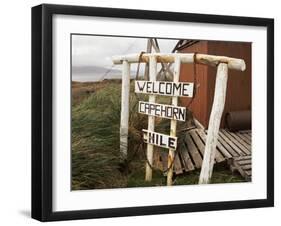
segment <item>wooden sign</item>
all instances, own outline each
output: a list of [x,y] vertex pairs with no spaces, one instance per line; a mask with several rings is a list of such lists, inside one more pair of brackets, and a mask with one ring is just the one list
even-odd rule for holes
[[164,118],[177,120],[181,121],[185,121],[186,119],[186,108],[184,107],[180,107],[169,105],[160,104],[147,102],[141,101],[139,101],[139,103],[138,112],[143,114],[155,116]]
[[163,134],[150,131],[144,129],[142,130],[144,133],[144,142],[150,144],[165,148],[172,149],[176,150],[177,146],[177,137],[174,137]]
[[193,89],[194,85],[193,83],[181,82],[151,81],[136,80],[135,83],[135,93],[152,94],[171,96],[192,97],[193,95]]

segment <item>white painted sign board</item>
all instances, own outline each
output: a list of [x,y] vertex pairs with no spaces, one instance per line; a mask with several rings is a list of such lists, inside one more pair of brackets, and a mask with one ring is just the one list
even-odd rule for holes
[[172,149],[176,150],[177,146],[177,137],[174,137],[163,134],[150,131],[144,129],[142,130],[144,133],[144,142],[150,144],[165,148]]
[[152,81],[136,80],[135,83],[135,92],[137,93],[148,94],[161,95],[168,96],[172,96],[179,97],[177,96],[186,97],[192,97],[193,95],[193,91],[194,85],[193,83],[181,82],[176,82],[156,81]]
[[163,104],[153,103],[141,101],[139,101],[138,112],[143,114],[155,116],[164,118],[177,120],[180,121],[185,121],[186,119],[186,107],[180,107],[171,105],[167,105]]

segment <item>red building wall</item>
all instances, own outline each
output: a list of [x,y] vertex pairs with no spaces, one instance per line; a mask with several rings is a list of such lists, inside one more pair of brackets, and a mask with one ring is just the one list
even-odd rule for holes
[[[193,53],[195,52],[216,55],[220,55],[244,59],[246,64],[246,70],[243,72],[229,70],[228,82],[225,107],[221,123],[221,127],[225,127],[225,113],[230,111],[245,110],[251,110],[251,74],[252,70],[251,63],[251,43],[232,42],[212,41],[201,41],[181,51],[185,53]],[[204,65],[196,64],[197,84],[196,95],[190,107],[190,109],[193,113],[196,119],[197,119],[207,128],[208,126],[209,118],[212,107],[214,93],[216,73],[216,68]],[[184,81],[193,82],[194,72],[194,66],[191,64],[182,64],[181,67],[180,81]],[[186,107],[191,99],[186,98],[180,98],[181,105]]]

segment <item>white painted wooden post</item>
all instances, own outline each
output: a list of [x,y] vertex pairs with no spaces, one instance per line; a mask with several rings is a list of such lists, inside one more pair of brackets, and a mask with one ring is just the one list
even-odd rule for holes
[[[152,40],[150,37],[147,41],[147,47],[146,51],[147,53],[151,53],[152,51]],[[147,64],[145,64],[144,78],[145,80],[149,80],[149,75],[148,77],[149,69],[149,65]]]
[[216,148],[219,130],[222,114],[224,109],[226,93],[228,76],[228,65],[225,63],[219,63],[217,70],[215,89],[213,104],[209,122],[208,131],[203,161],[199,180],[199,184],[207,184],[211,178],[213,170],[214,161],[216,152]]
[[[173,169],[173,165],[174,160],[175,150],[171,149],[169,149],[168,158],[168,167],[169,169],[167,175],[167,185],[170,186],[172,185]],[[174,68],[174,72],[173,81],[174,83],[178,83],[179,82],[180,72],[181,61],[179,57],[175,57]],[[170,136],[176,137],[176,133],[177,121],[174,119],[171,120],[170,129]],[[174,106],[178,106],[178,98],[177,96],[173,96],[172,99],[172,105]]]
[[129,104],[130,84],[130,64],[125,60],[123,61],[122,80],[121,103],[121,107],[120,134],[120,146],[121,156],[123,159],[127,159],[128,138],[128,134],[129,114]]
[[[146,169],[145,180],[147,181],[151,181],[152,179],[152,170],[150,166],[154,165],[153,164],[153,147],[155,147],[151,144],[147,144],[147,160],[149,163],[150,164],[146,163]],[[156,57],[154,56],[150,56],[149,59],[149,75],[150,81],[156,81],[157,65]],[[155,123],[155,116],[148,115],[148,130],[150,131],[154,131]],[[149,102],[151,103],[155,103],[156,99],[156,95],[149,95]]]

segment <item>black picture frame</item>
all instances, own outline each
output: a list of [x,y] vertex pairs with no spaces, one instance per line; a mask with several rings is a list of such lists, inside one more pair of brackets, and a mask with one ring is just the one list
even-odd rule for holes
[[[42,221],[50,221],[95,218],[116,217],[140,215],[162,214],[200,211],[221,210],[266,207],[274,206],[274,20],[265,18],[210,15],[170,12],[136,10],[128,9],[106,8],[75,6],[55,5],[43,4],[32,8],[32,218]],[[267,31],[267,151],[267,198],[254,200],[217,202],[186,204],[177,204],[153,206],[84,210],[79,210],[56,212],[52,210],[52,114],[53,107],[52,96],[52,17],[56,14],[90,16],[117,18],[143,19],[205,23],[232,25],[241,25],[266,27]]]

